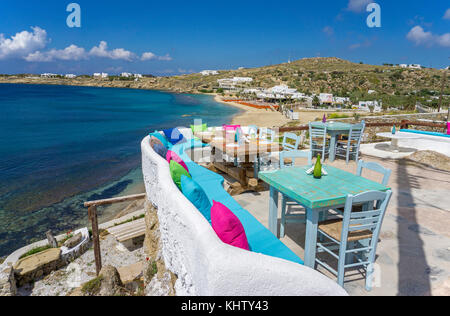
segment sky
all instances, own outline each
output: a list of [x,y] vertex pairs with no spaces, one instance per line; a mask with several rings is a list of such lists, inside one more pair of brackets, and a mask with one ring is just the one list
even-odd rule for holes
[[[381,27],[368,28],[367,19],[371,12],[367,12],[367,5],[374,0],[257,1],[251,0],[205,1],[101,0],[18,0],[14,1],[2,1],[0,8],[0,73],[58,73],[91,74],[95,72],[106,72],[112,74],[127,72],[160,75],[172,75],[196,72],[207,69],[216,70],[264,66],[309,57],[337,57],[352,61],[379,65],[384,63],[401,64],[418,63],[427,67],[442,68],[450,65],[450,2],[442,0],[379,0]],[[67,20],[69,15],[80,11],[80,19],[70,19],[74,23],[80,21],[80,27],[69,27]],[[72,3],[78,4],[79,10],[67,12],[67,7]]]

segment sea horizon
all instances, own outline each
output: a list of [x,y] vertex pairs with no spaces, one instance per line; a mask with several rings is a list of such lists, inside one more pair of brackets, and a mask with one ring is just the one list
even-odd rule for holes
[[[155,130],[191,125],[195,119],[201,119],[210,125],[218,125],[230,122],[241,110],[215,101],[212,95],[181,94],[152,90],[48,85],[0,84],[1,119],[0,130],[3,136],[0,142],[0,258],[31,242],[44,239],[46,230],[51,229],[54,234],[63,233],[71,229],[87,225],[87,210],[81,205],[88,200],[114,197],[128,191],[134,192],[137,186],[142,185],[140,143],[144,137]],[[105,218],[114,214],[104,214]]]

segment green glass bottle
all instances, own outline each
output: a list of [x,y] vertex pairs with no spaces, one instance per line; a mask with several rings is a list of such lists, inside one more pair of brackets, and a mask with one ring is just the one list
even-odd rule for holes
[[321,156],[319,153],[314,169],[314,178],[317,179],[321,179],[322,177],[322,169]]

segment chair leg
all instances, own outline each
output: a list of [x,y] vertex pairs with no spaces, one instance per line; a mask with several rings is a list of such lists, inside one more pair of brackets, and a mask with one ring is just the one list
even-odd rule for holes
[[[366,289],[369,293],[372,289],[373,280],[374,274],[374,266],[376,251],[376,246],[375,248],[374,246],[369,255],[369,264],[366,271]],[[373,242],[375,241],[371,241],[371,243]]]
[[341,242],[339,251],[338,270],[338,283],[342,288],[344,285],[345,270],[346,258],[346,254],[347,244],[344,240],[344,242]]
[[285,195],[282,195],[282,200],[281,217],[280,238],[284,238],[285,236],[286,215],[287,209],[287,199]]

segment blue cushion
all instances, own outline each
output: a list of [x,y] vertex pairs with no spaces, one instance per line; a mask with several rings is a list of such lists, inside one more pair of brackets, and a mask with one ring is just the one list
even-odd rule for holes
[[174,129],[168,129],[163,131],[168,140],[171,144],[175,145],[181,142],[184,138],[184,137],[181,133],[177,128],[172,128]]
[[190,178],[183,175],[181,178],[181,182],[182,192],[186,197],[201,213],[211,224],[211,209],[212,205],[209,200],[206,194],[200,185],[195,181]]
[[156,138],[161,141],[161,142],[167,149],[169,146],[169,144],[167,139],[160,133],[156,131],[155,132],[150,134],[150,136],[152,136]]
[[166,158],[168,150],[167,148],[160,144],[155,144],[153,147],[154,151],[158,154],[164,159],[166,160]]

